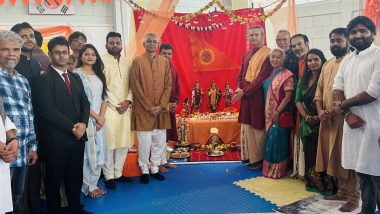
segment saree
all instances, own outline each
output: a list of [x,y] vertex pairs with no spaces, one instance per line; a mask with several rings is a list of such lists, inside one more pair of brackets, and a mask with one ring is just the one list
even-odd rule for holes
[[[321,193],[323,195],[332,195],[334,190],[334,182],[333,178],[325,173],[320,173],[315,170],[317,149],[318,145],[319,123],[312,125],[306,122],[305,118],[301,118],[300,126],[298,132],[298,136],[301,141],[303,145],[304,156],[305,162],[305,177],[304,175],[306,190],[308,191]],[[295,101],[302,103],[304,109],[307,115],[312,116],[317,116],[318,114],[316,106],[314,99],[317,86],[317,81],[310,87],[306,88],[302,85],[301,81],[298,82],[296,93],[296,97]]]
[[[278,123],[273,123],[271,118],[285,97],[285,91],[294,90],[294,75],[287,69],[276,70],[273,76],[264,81],[263,86],[265,102],[265,115],[266,137],[264,144],[264,153],[263,168],[262,170],[263,176],[276,179],[280,178],[286,175],[289,156],[289,144],[291,128],[281,128]],[[289,104],[285,111],[290,112]]]

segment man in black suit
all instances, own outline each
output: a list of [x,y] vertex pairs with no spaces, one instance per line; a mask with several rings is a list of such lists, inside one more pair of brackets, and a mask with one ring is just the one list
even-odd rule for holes
[[83,210],[80,202],[80,198],[83,175],[83,162],[85,143],[87,136],[85,132],[87,123],[89,119],[90,105],[84,91],[83,85],[79,77],[75,74],[67,72],[67,63],[69,59],[69,45],[67,40],[63,37],[54,37],[48,44],[49,56],[51,59],[52,63],[48,71],[35,80],[33,99],[34,99],[36,112],[39,117],[38,123],[40,130],[40,141],[43,152],[46,159],[46,187],[47,205],[48,213],[55,214],[63,213],[60,207],[60,185],[62,180],[65,185],[70,212],[74,214],[90,213]]

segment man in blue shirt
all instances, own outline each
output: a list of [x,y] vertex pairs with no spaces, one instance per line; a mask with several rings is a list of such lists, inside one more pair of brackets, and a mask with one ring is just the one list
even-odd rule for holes
[[37,159],[37,145],[36,136],[34,131],[33,118],[33,111],[31,99],[31,90],[27,79],[16,71],[15,67],[20,59],[21,49],[23,42],[20,36],[13,32],[9,31],[0,33],[0,96],[3,100],[4,104],[4,108],[8,116],[18,129],[17,136],[19,140],[19,147],[17,159],[11,163],[11,173],[12,197],[15,214],[19,213],[23,213],[23,206],[22,199],[24,188],[27,165],[34,165]]

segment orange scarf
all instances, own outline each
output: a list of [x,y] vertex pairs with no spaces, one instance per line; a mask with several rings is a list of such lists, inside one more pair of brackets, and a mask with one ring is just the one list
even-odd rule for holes
[[262,65],[270,53],[270,48],[263,46],[254,54],[249,63],[247,71],[245,78],[245,80],[249,82],[253,82],[257,77],[259,74],[261,70]]

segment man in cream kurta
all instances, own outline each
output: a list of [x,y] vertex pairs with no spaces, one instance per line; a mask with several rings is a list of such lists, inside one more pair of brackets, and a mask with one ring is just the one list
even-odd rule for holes
[[358,16],[349,22],[347,29],[351,45],[357,50],[346,56],[342,61],[333,85],[334,105],[337,112],[344,110],[345,123],[343,129],[342,158],[342,164],[345,169],[355,170],[358,174],[360,178],[361,198],[363,202],[361,213],[375,213],[376,205],[380,206],[380,149],[378,143],[380,131],[380,47],[374,45],[373,42],[376,31],[375,25],[369,18],[362,16]]
[[108,106],[105,114],[106,128],[106,142],[107,148],[106,163],[103,167],[103,174],[104,174],[106,187],[112,189],[117,188],[114,180],[128,182],[128,178],[122,176],[123,166],[127,157],[128,151],[133,142],[133,136],[131,132],[131,115],[132,93],[129,84],[129,75],[130,63],[125,57],[121,56],[122,45],[121,36],[119,33],[111,32],[107,35],[106,46],[108,53],[103,56],[102,59],[105,66],[104,72],[106,79],[107,86]]
[[132,112],[132,130],[137,130],[139,158],[138,161],[142,171],[141,183],[149,184],[149,169],[148,167],[149,157],[152,164],[151,171],[151,176],[161,181],[165,179],[158,171],[158,167],[161,161],[161,156],[166,144],[166,130],[171,128],[169,112],[167,108],[169,103],[172,85],[172,81],[169,61],[164,57],[156,54],[158,43],[158,36],[149,32],[144,39],[144,45],[146,52],[134,60],[130,72],[130,83],[134,98],[134,102]]
[[339,66],[342,60],[349,52],[348,36],[345,28],[335,28],[330,34],[330,50],[335,57],[326,62],[323,66],[317,86],[315,97],[319,117],[321,122],[319,131],[317,155],[316,164],[315,168],[317,172],[327,172],[328,175],[335,177],[338,181],[338,190],[336,194],[330,196],[326,196],[325,199],[330,200],[339,200],[348,201],[338,210],[342,212],[351,212],[357,208],[359,204],[359,187],[357,175],[354,170],[348,170],[343,168],[341,162],[341,156],[343,129],[344,120],[341,114],[335,114],[333,110],[334,106],[332,90],[333,81],[338,71]]

